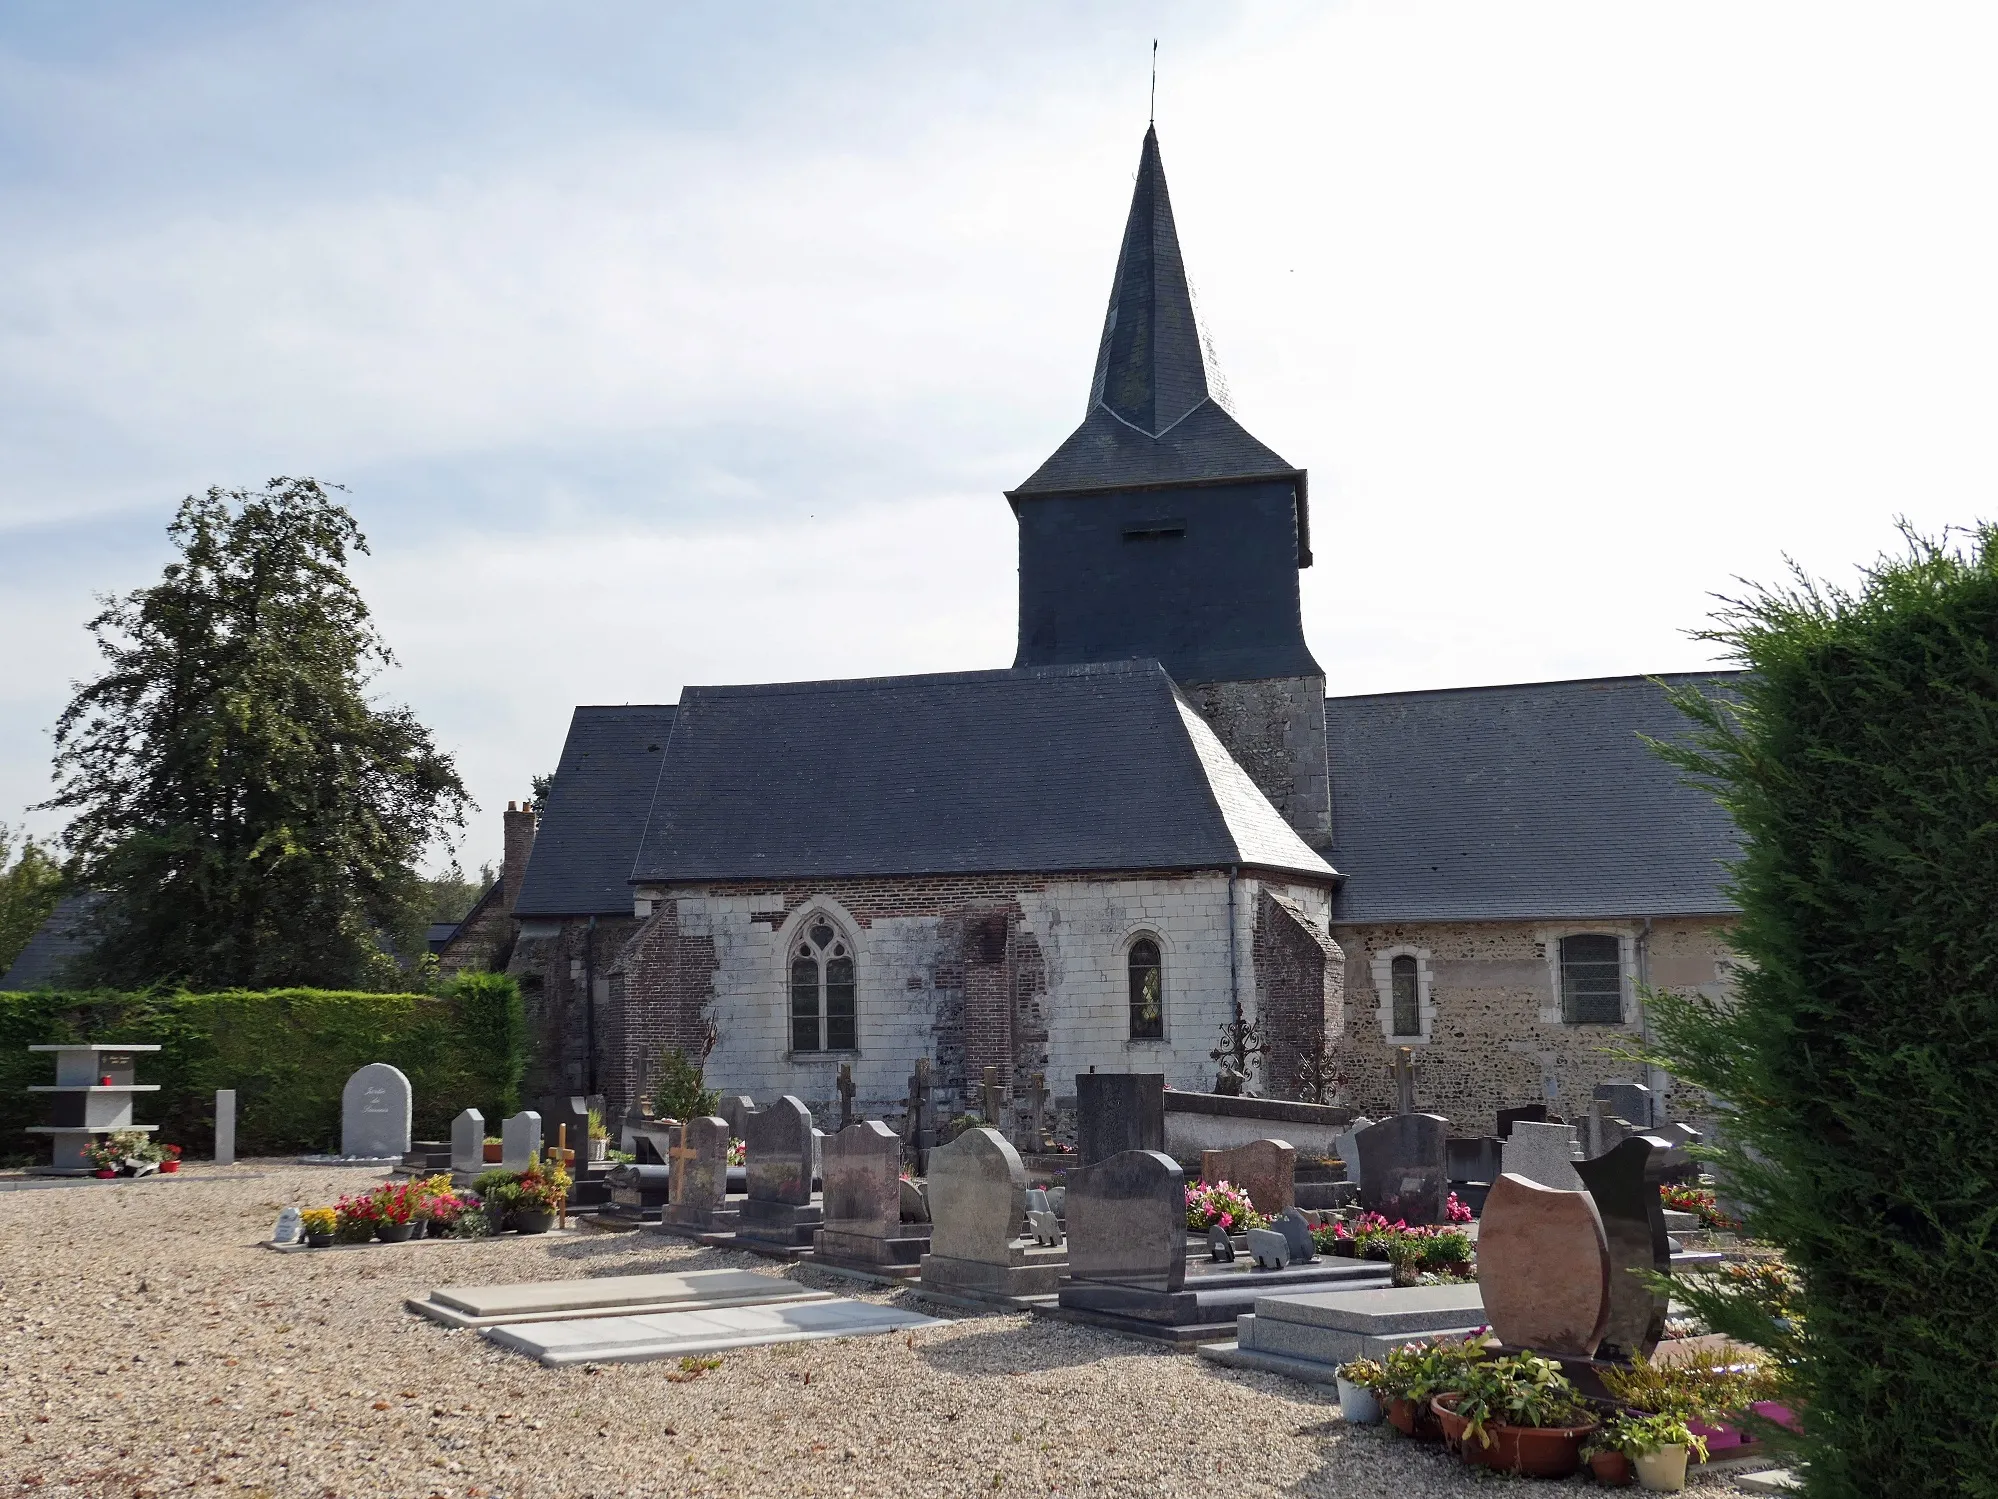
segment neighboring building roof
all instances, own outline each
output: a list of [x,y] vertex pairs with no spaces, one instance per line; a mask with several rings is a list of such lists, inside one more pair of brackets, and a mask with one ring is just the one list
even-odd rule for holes
[[[1295,479],[1302,518],[1306,476],[1243,429],[1225,409],[1227,394],[1196,313],[1180,249],[1155,130],[1147,129],[1093,374],[1088,412],[1082,425],[1030,478],[1008,495],[1016,501],[1024,496],[1274,476]],[[1300,566],[1308,561],[1307,533],[1300,536]]]
[[1333,871],[1282,820],[1154,661],[760,686],[692,687],[683,692],[655,804],[631,878],[659,882],[992,872],[1176,869],[1255,865],[1330,879]]
[[579,706],[574,713],[552,785],[542,805],[535,839],[513,914],[519,917],[608,914],[630,915],[632,904],[629,881],[676,713],[672,705]]
[[57,987],[64,982],[63,968],[87,949],[87,922],[104,897],[99,893],[85,892],[63,896],[0,978],[0,991],[21,991]]
[[[1723,865],[1739,851],[1735,823],[1709,793],[1687,783],[1639,737],[1682,741],[1691,727],[1652,678],[1628,677],[1327,699],[1328,750],[1333,791],[1333,859],[1347,878],[1334,907],[1337,922],[1678,915],[1732,912]],[[1726,683],[1732,673],[1667,675],[1665,684]]]
[[458,930],[460,923],[454,922],[431,923],[426,930],[426,947],[430,953],[435,954],[441,952]]

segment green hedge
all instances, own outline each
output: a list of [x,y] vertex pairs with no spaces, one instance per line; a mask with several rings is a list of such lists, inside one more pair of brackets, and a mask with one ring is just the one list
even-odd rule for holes
[[1778,1243],[1801,1276],[1800,1316],[1772,1322],[1765,1297],[1686,1297],[1712,1320],[1794,1359],[1806,1421],[1807,1494],[1822,1499],[1998,1494],[1998,826],[1998,531],[1983,529],[1970,556],[1913,540],[1909,556],[1880,563],[1851,595],[1806,584],[1748,599],[1715,632],[1751,671],[1719,699],[1682,698],[1701,726],[1700,748],[1667,754],[1717,788],[1746,839],[1733,884],[1741,912],[1734,942],[1747,961],[1734,1004],[1655,996],[1650,1010],[1660,1061],[1729,1105],[1722,1162],[1754,1233]]
[[47,1118],[46,1096],[25,1093],[29,1085],[53,1082],[53,1058],[25,1050],[31,1044],[67,1041],[152,1042],[164,1049],[138,1060],[138,1081],[160,1085],[162,1092],[138,1097],[136,1121],[161,1124],[160,1139],[181,1145],[193,1160],[213,1151],[213,1094],[224,1087],[237,1090],[237,1152],[244,1156],[338,1149],[341,1092],[351,1072],[372,1061],[390,1062],[410,1077],[416,1138],[448,1138],[450,1120],[466,1106],[479,1107],[491,1121],[516,1111],[527,1058],[526,1028],[518,985],[504,974],[462,974],[435,996],[310,990],[130,993],[52,991],[0,994],[0,1157],[47,1159],[24,1129]]

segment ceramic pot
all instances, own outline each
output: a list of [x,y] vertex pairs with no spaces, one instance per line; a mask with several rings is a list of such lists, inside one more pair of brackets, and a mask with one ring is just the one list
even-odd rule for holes
[[180,1168],[180,1162],[175,1160],[160,1162],[159,1169],[162,1174],[176,1174]]
[[118,1171],[114,1168],[100,1168],[95,1171],[94,1175],[100,1179],[112,1179],[117,1177]]
[[397,1224],[384,1221],[376,1224],[375,1231],[376,1238],[385,1243],[404,1243],[412,1238],[416,1225],[412,1223]]
[[1397,1398],[1385,1404],[1384,1413],[1387,1421],[1406,1436],[1423,1441],[1437,1441],[1443,1439],[1443,1431],[1427,1402],[1421,1403],[1405,1398]]
[[492,1164],[501,1164],[502,1158],[503,1142],[487,1142],[482,1145],[482,1158],[485,1163]]
[[312,1248],[323,1248],[330,1247],[335,1241],[335,1235],[331,1233],[315,1233],[307,1235],[307,1245]]
[[556,1217],[554,1211],[519,1209],[513,1214],[514,1225],[521,1234],[539,1234],[549,1232],[554,1225]]
[[1459,1452],[1467,1463],[1530,1477],[1563,1479],[1581,1470],[1580,1448],[1597,1427],[1594,1422],[1571,1427],[1516,1427],[1487,1423],[1484,1442],[1467,1436],[1469,1423],[1455,1414],[1456,1395],[1439,1395],[1431,1400],[1446,1443]]
[[1355,1425],[1379,1423],[1383,1418],[1382,1406],[1372,1391],[1341,1376],[1336,1376],[1342,1418]]
[[1663,1447],[1654,1453],[1636,1457],[1634,1463],[1637,1476],[1642,1488],[1648,1491],[1675,1492],[1685,1489],[1688,1448],[1682,1444]]
[[1619,1487],[1627,1486],[1635,1480],[1630,1458],[1620,1452],[1604,1452],[1593,1455],[1589,1461],[1592,1474],[1604,1486]]

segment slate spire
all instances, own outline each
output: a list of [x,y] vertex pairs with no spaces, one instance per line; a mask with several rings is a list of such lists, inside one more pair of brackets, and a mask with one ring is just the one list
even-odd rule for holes
[[1098,352],[1091,389],[1091,403],[1147,435],[1157,437],[1206,401],[1222,394],[1210,384],[1211,354],[1197,321],[1179,245],[1155,129],[1148,126]]

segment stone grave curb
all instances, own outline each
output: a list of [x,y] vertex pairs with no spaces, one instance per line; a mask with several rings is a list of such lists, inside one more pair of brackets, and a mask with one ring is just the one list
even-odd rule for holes
[[781,1305],[838,1299],[833,1294],[796,1286],[797,1294],[778,1296],[764,1294],[717,1298],[693,1303],[687,1300],[607,1306],[600,1309],[575,1308],[535,1313],[511,1313],[499,1316],[479,1317],[419,1296],[405,1299],[406,1310],[453,1329],[481,1330],[490,1327],[557,1321],[573,1321],[622,1316],[656,1315],[693,1309],[703,1310],[754,1305]]
[[768,1331],[720,1336],[701,1340],[698,1346],[688,1346],[676,1340],[668,1349],[650,1350],[643,1343],[626,1348],[594,1349],[587,1352],[569,1353],[551,1351],[537,1355],[505,1336],[513,1323],[482,1329],[478,1335],[496,1345],[534,1359],[544,1367],[559,1368],[588,1364],[654,1361],[658,1359],[794,1343],[889,1335],[913,1329],[907,1321],[885,1320],[878,1324],[861,1324],[830,1335],[819,1332],[772,1333]]
[[1326,1385],[1336,1384],[1336,1366],[1313,1361],[1242,1349],[1233,1341],[1201,1344],[1194,1350],[1200,1358],[1234,1369],[1277,1374],[1306,1383]]

